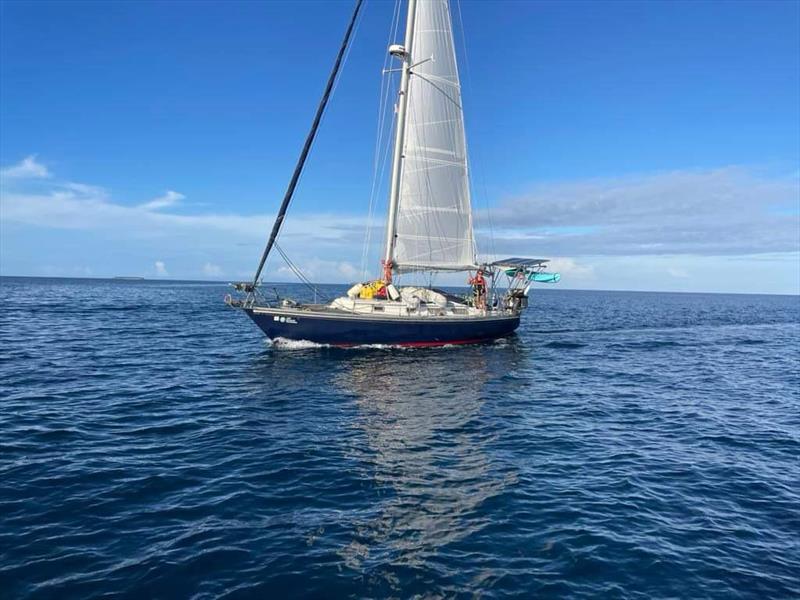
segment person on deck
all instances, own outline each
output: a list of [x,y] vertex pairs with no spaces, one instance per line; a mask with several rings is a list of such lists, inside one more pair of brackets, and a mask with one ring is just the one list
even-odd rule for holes
[[469,278],[469,284],[472,286],[474,295],[474,306],[483,311],[486,307],[486,284],[482,269],[479,269],[474,277]]

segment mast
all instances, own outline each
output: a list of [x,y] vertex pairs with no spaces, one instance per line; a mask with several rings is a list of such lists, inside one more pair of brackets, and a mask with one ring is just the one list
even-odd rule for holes
[[363,0],[356,0],[355,7],[324,92],[294,171],[279,210],[266,246],[261,258],[252,283],[252,288],[256,287],[265,263],[279,233],[291,200],[318,129],[320,122],[329,99],[335,82],[357,18],[362,4]]
[[402,60],[397,119],[391,179],[385,253],[383,262],[384,270],[384,281],[391,282],[396,231],[396,223],[401,181],[401,174],[406,122],[406,115],[408,99],[408,86],[410,74],[417,0],[408,0],[408,10],[404,46],[392,45],[389,49],[390,54]]

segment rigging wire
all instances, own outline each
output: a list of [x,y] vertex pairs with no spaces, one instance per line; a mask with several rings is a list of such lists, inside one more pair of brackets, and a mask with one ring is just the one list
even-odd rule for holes
[[[489,229],[490,245],[492,260],[497,260],[497,255],[493,223],[491,210],[489,205],[488,192],[482,161],[478,159],[477,155],[473,154],[471,162],[476,166],[477,175],[481,183],[483,202],[486,212]],[[469,89],[469,95],[474,98],[471,69],[470,64],[466,41],[466,33],[464,25],[461,7],[462,3],[461,0],[456,0],[458,11],[458,15],[461,33],[461,46],[463,50],[467,86]]]
[[[379,112],[373,163],[373,174],[369,199],[368,215],[365,227],[364,243],[362,249],[361,267],[362,279],[367,279],[367,273],[376,201],[380,189],[389,155],[394,124],[392,119],[384,148],[383,140],[387,125],[388,108],[392,95],[394,77],[388,72],[392,57],[387,53],[384,59],[380,87]],[[396,0],[389,30],[389,44],[396,40],[400,19],[400,10],[401,0]]]
[[[351,39],[356,39],[362,22],[364,20],[362,15],[366,8],[356,17],[353,31],[351,35]],[[344,70],[353,47],[352,43],[348,44],[341,63],[340,71]],[[336,77],[331,93],[332,96],[335,95],[336,91],[341,80],[341,77]],[[366,6],[369,0],[363,0],[364,6]],[[327,113],[327,106],[326,111]]]
[[[326,301],[331,301],[330,297],[320,291],[293,261],[292,262],[284,250],[278,245],[276,237],[275,247],[286,264],[299,280],[314,293],[315,297],[320,296]],[[341,71],[346,65],[352,49],[352,44],[348,44],[339,69]],[[360,25],[363,20],[359,14],[355,22],[351,36],[351,38],[356,38]],[[341,78],[337,77],[331,90],[331,96],[335,95],[337,89]],[[324,122],[325,116],[327,113],[327,104],[323,111],[320,123]],[[301,172],[298,182],[302,181],[303,172]],[[367,0],[363,0],[365,4]]]
[[355,7],[335,62],[316,113],[299,158],[283,199],[271,232],[253,279],[253,288],[259,284],[259,278],[269,254],[277,239],[289,205],[300,178],[307,158],[326,109],[330,96],[337,81],[337,76],[339,72],[344,58],[348,54],[349,44],[354,28],[357,24],[359,13],[364,0],[356,0]]
[[274,246],[287,265],[296,277],[308,288],[314,293],[315,297],[318,296],[322,297],[326,301],[330,301],[330,297],[320,291],[300,269],[300,268],[295,265],[276,241]]

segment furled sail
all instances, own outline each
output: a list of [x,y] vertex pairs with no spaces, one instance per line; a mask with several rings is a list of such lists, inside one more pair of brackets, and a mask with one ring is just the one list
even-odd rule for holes
[[405,138],[395,233],[394,267],[400,271],[427,270],[466,270],[474,267],[476,263],[460,85],[454,47],[451,17],[448,0],[417,0],[414,33],[410,61],[412,65],[408,91]]

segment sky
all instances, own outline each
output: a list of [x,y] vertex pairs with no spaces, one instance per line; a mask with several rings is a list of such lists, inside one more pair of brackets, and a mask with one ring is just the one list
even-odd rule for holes
[[[750,2],[565,2],[452,0],[460,65],[478,245],[482,257],[525,256],[552,259],[551,267],[562,274],[561,288],[800,294],[800,2],[786,0]],[[0,3],[0,275],[69,276],[238,280],[251,278],[308,129],[353,6],[352,1],[244,2],[5,2]],[[349,282],[376,275],[386,207],[385,177],[373,186],[381,88],[391,27],[395,2],[367,0],[342,72],[290,210],[279,244],[305,273],[318,282]],[[268,261],[265,280],[289,281],[294,278],[276,254]],[[440,283],[459,283],[464,276],[451,274]]]

